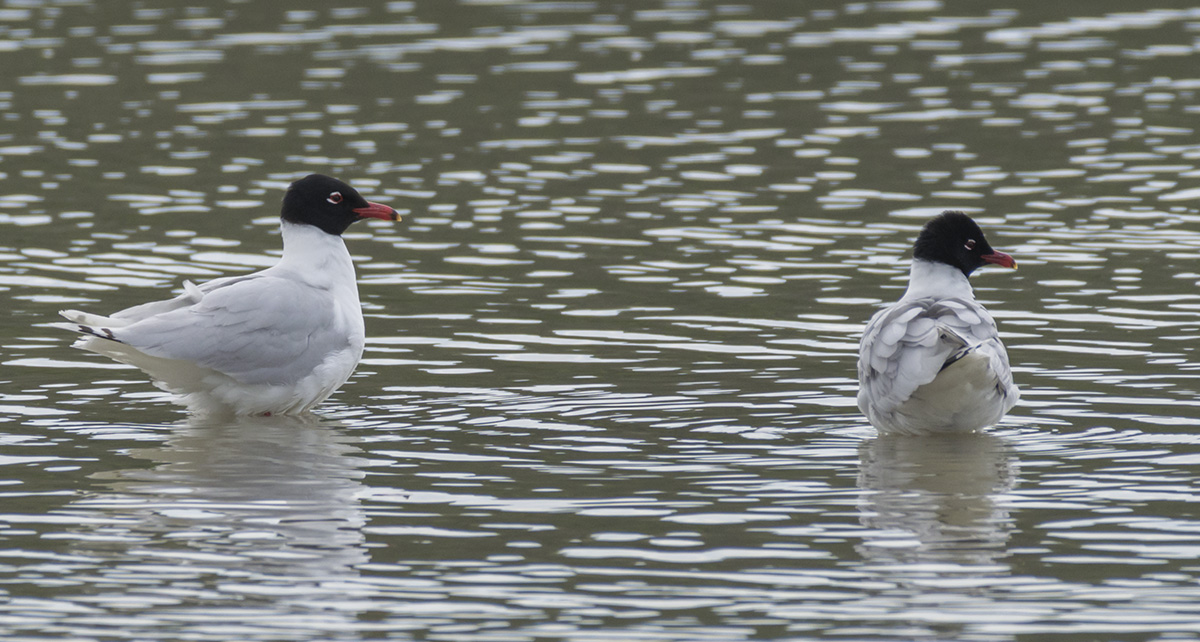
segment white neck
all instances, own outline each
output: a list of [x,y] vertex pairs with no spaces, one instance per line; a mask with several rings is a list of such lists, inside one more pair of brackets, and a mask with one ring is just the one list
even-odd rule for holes
[[968,299],[974,299],[973,290],[968,279],[960,270],[945,263],[914,259],[911,266],[908,288],[902,299],[958,297]]
[[356,278],[351,258],[342,238],[325,232],[311,225],[285,222],[281,222],[281,231],[283,243],[283,256],[274,269],[291,271],[313,285],[328,287],[339,283],[346,284],[356,291]]

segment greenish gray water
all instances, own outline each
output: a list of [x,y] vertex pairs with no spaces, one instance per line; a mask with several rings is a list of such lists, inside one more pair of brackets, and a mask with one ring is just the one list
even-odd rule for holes
[[[339,8],[305,0],[273,5],[205,0],[170,5],[25,0],[0,7],[0,284],[8,310],[0,334],[0,636],[6,640],[908,640],[1186,640],[1200,633],[1200,512],[1197,508],[1200,238],[1197,44],[1200,10],[1161,3],[748,2],[367,2]],[[245,272],[271,263],[281,188],[309,171],[334,174],[408,213],[403,224],[365,223],[346,235],[358,265],[369,339],[357,376],[312,421],[264,419],[221,426],[188,419],[138,373],[76,350],[49,324],[63,306],[106,312],[171,294],[182,282]],[[904,289],[910,240],[926,217],[948,207],[970,211],[1021,270],[980,270],[975,288],[999,321],[1024,399],[990,434],[945,440],[879,439],[854,407],[856,340],[867,317]]]

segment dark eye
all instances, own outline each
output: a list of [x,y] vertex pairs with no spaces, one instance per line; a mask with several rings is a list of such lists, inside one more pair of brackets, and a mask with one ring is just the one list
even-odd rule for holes
[[[327,201],[332,204],[338,204],[342,202],[343,198],[340,192],[334,191],[327,197]],[[973,244],[973,240],[971,243]]]
[[968,250],[973,250],[977,242],[973,239],[967,239],[964,246]]

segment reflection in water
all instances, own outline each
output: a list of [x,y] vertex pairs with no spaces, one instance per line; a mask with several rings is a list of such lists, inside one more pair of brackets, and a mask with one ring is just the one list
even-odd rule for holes
[[[365,519],[357,499],[363,484],[359,450],[337,426],[311,418],[247,418],[233,423],[184,423],[164,447],[134,451],[132,455],[154,462],[152,468],[119,470],[98,475],[112,490],[76,502],[66,510],[80,516],[80,523],[96,525],[77,534],[76,551],[118,557],[101,573],[139,572],[143,578],[169,584],[171,595],[213,592],[251,595],[283,591],[300,599],[317,599],[322,584],[356,575],[355,566],[368,560],[362,529]],[[147,563],[160,570],[149,575],[144,568]]]
[[1004,555],[1012,523],[1007,511],[997,503],[997,495],[1011,490],[1015,480],[1014,460],[1001,438],[985,433],[928,437],[885,436],[865,443],[860,450],[861,462],[859,486],[865,491],[860,499],[861,522],[874,532],[858,549],[867,559],[892,564],[935,562],[981,566],[993,564]]
[[[961,640],[970,636],[970,629],[987,618],[973,598],[1012,574],[1008,565],[1002,562],[1013,526],[1007,511],[998,504],[997,495],[1014,487],[1014,461],[1002,440],[985,432],[934,436],[885,436],[866,443],[860,448],[860,522],[869,529],[857,549],[880,579],[895,584],[893,608],[905,614],[899,618],[924,630],[923,639]],[[927,604],[937,604],[936,613]]]

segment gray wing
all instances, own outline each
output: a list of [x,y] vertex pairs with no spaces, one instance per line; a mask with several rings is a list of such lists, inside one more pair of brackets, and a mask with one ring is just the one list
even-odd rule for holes
[[199,302],[204,294],[240,281],[259,278],[262,273],[218,278],[201,284],[197,286],[188,281],[184,282],[184,292],[174,298],[160,301],[154,301],[130,307],[110,315],[111,319],[124,320],[131,323],[193,305]]
[[1013,387],[1007,355],[999,339],[995,322],[983,307],[974,301],[955,298],[937,300],[926,298],[899,302],[876,313],[868,324],[861,341],[858,368],[861,397],[866,397],[880,412],[890,412],[907,400],[917,388],[932,381],[944,367],[973,350],[988,354],[1001,385],[1007,389]]
[[288,384],[309,373],[324,361],[330,352],[351,346],[350,330],[345,320],[340,318],[328,293],[297,281],[260,274],[235,277],[214,287],[206,287],[199,299],[187,304],[188,293],[171,300],[148,305],[174,304],[163,312],[147,316],[127,326],[111,330],[117,339],[151,356],[188,361],[226,374],[243,383]]

